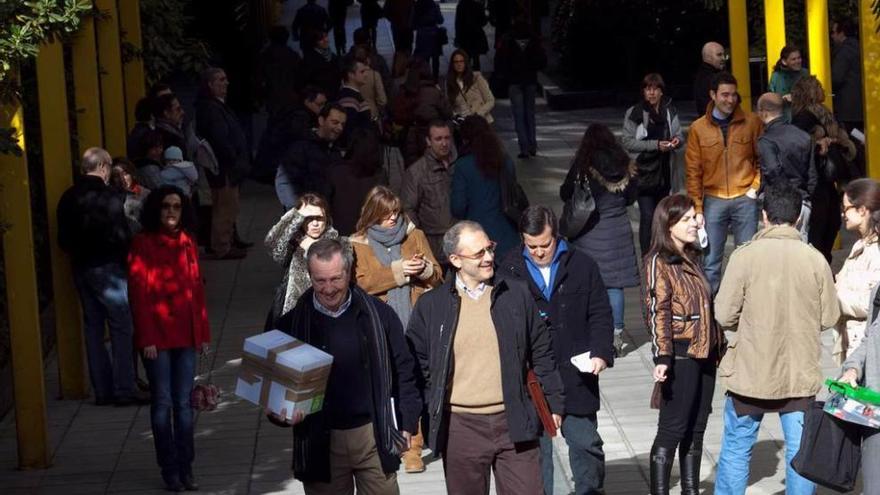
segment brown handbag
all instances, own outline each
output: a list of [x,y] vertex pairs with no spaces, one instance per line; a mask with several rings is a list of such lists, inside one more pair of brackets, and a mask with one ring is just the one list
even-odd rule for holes
[[555,437],[557,433],[557,429],[541,385],[534,371],[530,368],[527,373],[527,387],[529,394],[538,414],[545,431],[551,437]]
[[196,383],[193,388],[191,394],[191,407],[198,411],[212,411],[216,409],[220,399],[220,389],[213,383],[212,376],[212,371],[209,371],[207,377],[204,377],[204,369],[206,366],[207,357],[204,353],[200,353],[198,374],[196,379]]
[[655,382],[652,392],[650,400],[650,409],[660,409],[661,404],[662,400],[662,382]]

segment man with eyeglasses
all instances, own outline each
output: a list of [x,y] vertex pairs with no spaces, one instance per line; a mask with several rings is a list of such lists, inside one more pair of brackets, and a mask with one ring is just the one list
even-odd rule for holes
[[[576,493],[584,494],[602,493],[605,473],[605,458],[602,439],[598,433],[597,412],[600,406],[599,374],[613,364],[614,351],[612,314],[606,290],[596,262],[582,251],[570,247],[558,234],[558,221],[553,211],[546,206],[536,205],[526,208],[519,221],[519,229],[522,239],[521,247],[510,252],[500,266],[501,276],[526,283],[529,291],[550,331],[554,353],[565,390],[565,417],[562,424],[563,435],[567,444]],[[545,434],[541,439],[541,462],[545,494],[553,494],[553,447],[551,438]],[[579,368],[571,360],[585,359]]]
[[[85,340],[90,379],[97,405],[127,405],[146,402],[149,398],[136,391],[133,361],[133,329],[128,299],[126,259],[132,235],[124,212],[125,194],[108,186],[112,163],[111,155],[105,150],[97,147],[86,149],[81,162],[82,177],[62,195],[57,208],[59,246],[70,255],[75,283],[83,310]],[[112,358],[104,344],[105,325],[111,338]]]
[[420,366],[425,385],[424,398],[428,409],[423,419],[427,421],[428,442],[435,456],[442,456],[448,492],[463,495],[488,493],[491,470],[499,493],[542,494],[539,440],[543,427],[526,387],[527,370],[532,368],[540,381],[557,428],[561,425],[564,406],[563,386],[552,352],[550,334],[541,318],[533,297],[522,282],[494,277],[495,245],[477,222],[463,221],[452,226],[443,238],[443,249],[454,270],[443,285],[424,294],[416,304],[407,329],[407,337]]

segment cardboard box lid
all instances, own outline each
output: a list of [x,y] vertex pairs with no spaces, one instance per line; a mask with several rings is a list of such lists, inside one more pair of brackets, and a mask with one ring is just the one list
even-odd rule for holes
[[[269,359],[270,355],[275,350],[274,362],[280,366],[303,373],[332,365],[333,358],[330,354],[298,340],[279,330],[272,330],[268,332],[247,338],[244,343],[244,353],[264,359]],[[294,343],[300,343],[296,347],[285,349],[278,353],[279,348],[289,347]]]
[[272,330],[261,334],[246,338],[244,342],[243,351],[249,354],[263,358],[268,358],[271,349],[296,341],[293,337],[279,330]]

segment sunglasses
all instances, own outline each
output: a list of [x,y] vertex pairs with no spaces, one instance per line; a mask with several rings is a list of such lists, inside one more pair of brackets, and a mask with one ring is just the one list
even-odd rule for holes
[[476,260],[481,260],[488,253],[494,255],[496,251],[497,243],[493,241],[490,241],[490,244],[486,247],[473,254],[469,255],[454,253],[458,256],[465,259]]

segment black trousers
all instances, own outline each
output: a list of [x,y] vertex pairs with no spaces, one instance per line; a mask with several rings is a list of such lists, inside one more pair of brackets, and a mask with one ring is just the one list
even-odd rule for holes
[[810,228],[807,241],[823,254],[828,262],[831,263],[831,255],[836,237],[841,227],[841,212],[840,208],[841,196],[834,185],[820,181],[812,197],[812,209],[810,217]]
[[657,434],[653,445],[673,450],[680,446],[679,456],[683,457],[692,449],[701,450],[703,438],[712,408],[712,399],[715,387],[716,369],[715,360],[699,360],[688,358],[684,359],[675,359],[672,366],[667,372],[667,378],[662,387],[663,392],[660,410]]
[[669,195],[669,189],[659,192],[655,192],[647,191],[638,195],[637,200],[640,214],[639,233],[639,240],[642,257],[647,253],[650,246],[653,216],[658,203],[664,198]]

